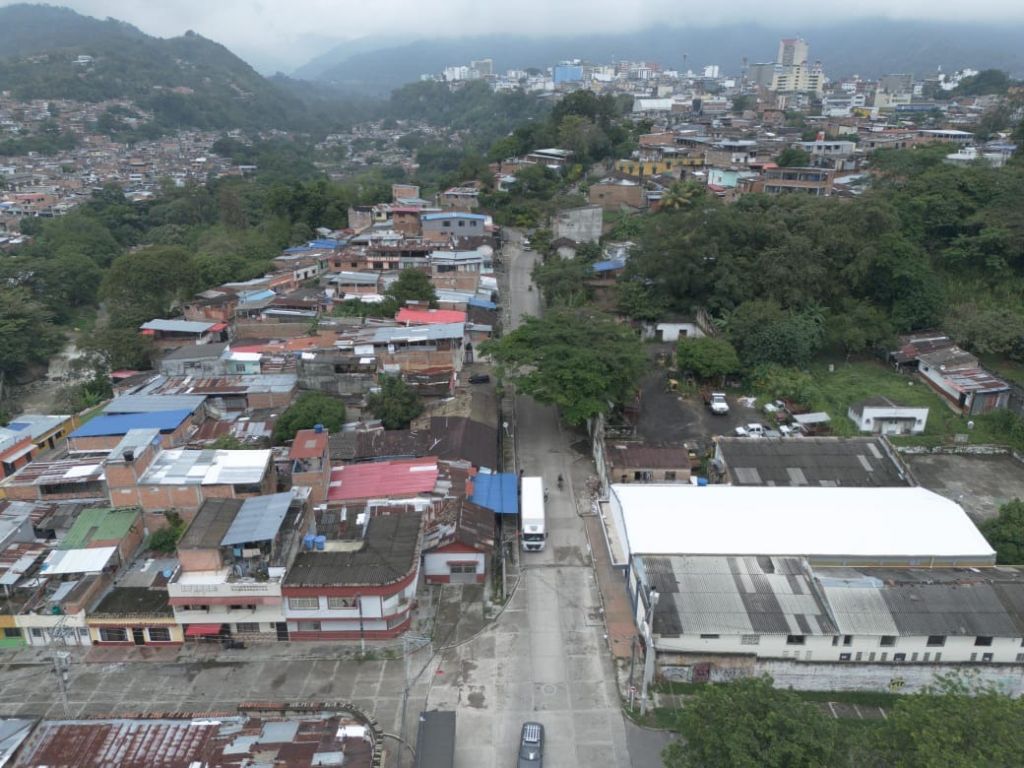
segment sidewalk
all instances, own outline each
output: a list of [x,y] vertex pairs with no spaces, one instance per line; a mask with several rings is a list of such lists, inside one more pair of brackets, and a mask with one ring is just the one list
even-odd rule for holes
[[611,565],[601,518],[596,515],[586,515],[584,518],[594,560],[594,565],[602,598],[609,646],[615,660],[627,660],[631,658],[634,639],[636,635],[632,609],[626,594],[626,587],[623,578]]

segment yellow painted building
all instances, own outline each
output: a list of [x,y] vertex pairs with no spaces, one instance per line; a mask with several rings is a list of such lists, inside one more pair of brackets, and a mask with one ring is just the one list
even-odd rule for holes
[[668,158],[659,160],[633,160],[625,159],[617,160],[615,164],[616,171],[635,177],[644,176],[644,177],[670,173],[677,168],[701,167],[704,163],[703,157],[693,157]]

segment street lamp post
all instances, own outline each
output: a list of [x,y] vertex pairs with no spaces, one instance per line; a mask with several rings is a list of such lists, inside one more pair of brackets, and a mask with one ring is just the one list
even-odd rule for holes
[[641,705],[641,717],[646,714],[648,702],[648,687],[653,680],[655,669],[655,655],[653,636],[653,624],[654,612],[660,597],[659,593],[652,588],[648,595],[649,605],[643,621],[643,629],[645,646],[644,663],[640,707]]

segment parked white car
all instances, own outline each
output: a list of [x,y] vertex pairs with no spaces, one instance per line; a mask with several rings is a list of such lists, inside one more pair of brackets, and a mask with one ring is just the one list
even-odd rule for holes
[[767,430],[764,425],[757,423],[750,423],[745,426],[741,426],[734,429],[737,436],[743,437],[760,438],[765,437]]

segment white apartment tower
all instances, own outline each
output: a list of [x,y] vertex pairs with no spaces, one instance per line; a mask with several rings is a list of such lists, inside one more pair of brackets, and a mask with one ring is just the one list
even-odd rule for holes
[[797,66],[808,63],[809,51],[809,47],[806,41],[802,38],[785,38],[780,40],[776,63],[785,66]]

